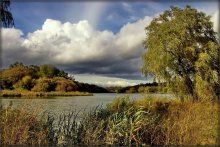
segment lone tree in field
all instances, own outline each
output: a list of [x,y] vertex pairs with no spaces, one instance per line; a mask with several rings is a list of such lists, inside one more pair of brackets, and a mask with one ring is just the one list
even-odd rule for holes
[[194,101],[200,98],[210,98],[212,99],[217,97],[219,87],[219,83],[218,79],[220,67],[220,50],[218,42],[216,38],[216,33],[213,29],[213,24],[210,20],[211,16],[207,16],[202,12],[200,12],[190,6],[186,6],[183,10],[177,7],[171,7],[171,9],[166,11],[158,17],[154,18],[149,26],[148,25],[145,29],[147,36],[144,42],[145,49],[147,49],[143,57],[144,62],[143,69],[143,73],[146,75],[153,75],[160,81],[166,82],[174,92],[185,95],[190,95]]
[[12,27],[14,26],[14,20],[12,15],[10,11],[9,12],[10,8],[10,0],[1,0],[0,5],[1,16],[0,14],[1,22],[1,27],[7,27],[5,28]]

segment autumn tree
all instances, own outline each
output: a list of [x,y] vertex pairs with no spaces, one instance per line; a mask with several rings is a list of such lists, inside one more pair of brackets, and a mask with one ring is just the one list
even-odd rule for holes
[[7,89],[12,89],[14,84],[15,84],[20,81],[23,77],[30,75],[30,73],[27,67],[22,65],[18,65],[18,66],[12,68],[6,69],[1,71],[1,78],[2,84],[1,82],[2,89],[6,88]]
[[68,79],[61,77],[56,77],[55,79],[54,77],[56,88],[55,86],[55,91],[60,91],[64,92],[73,91],[77,91],[79,89],[77,85],[75,84],[73,80]]
[[188,6],[184,8],[172,7],[157,17],[153,19],[149,26],[148,25],[145,29],[147,37],[144,42],[145,48],[147,49],[143,57],[144,62],[143,69],[143,73],[146,75],[153,75],[160,81],[167,82],[174,92],[183,94],[184,95],[190,95],[194,101],[200,98],[216,98],[219,87],[219,80],[218,82],[220,60],[219,59],[220,52],[219,45],[216,38],[216,33],[213,29],[213,24],[210,20],[211,17],[206,15],[206,14]]

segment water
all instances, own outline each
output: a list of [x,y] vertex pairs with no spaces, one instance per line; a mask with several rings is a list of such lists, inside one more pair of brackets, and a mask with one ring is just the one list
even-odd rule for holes
[[[110,103],[115,97],[128,96],[133,100],[138,99],[144,98],[145,95],[139,93],[137,94],[126,94],[106,93],[101,93],[97,94],[93,94],[93,96],[78,96],[62,97],[56,96],[58,97],[42,98],[31,99],[11,98],[1,98],[1,103],[5,106],[9,106],[11,102],[13,108],[20,107],[21,107],[29,109],[37,109],[41,111],[41,112],[45,111],[54,114],[59,114],[68,111],[75,111],[73,110],[80,111],[87,111],[99,105],[100,106],[105,107],[107,103]],[[152,96],[161,97],[165,97],[172,98],[173,96],[169,94],[148,94],[148,97]]]

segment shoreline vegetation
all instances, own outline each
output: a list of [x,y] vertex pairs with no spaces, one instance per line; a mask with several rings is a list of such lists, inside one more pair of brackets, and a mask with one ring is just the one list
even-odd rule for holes
[[196,102],[188,101],[182,102],[177,99],[173,100],[168,99],[150,98],[146,98],[132,101],[127,97],[123,97],[119,98],[116,98],[104,108],[98,106],[85,113],[73,112],[62,113],[58,116],[47,114],[40,116],[38,110],[29,111],[23,106],[14,110],[12,106],[0,107],[0,135],[1,136],[0,145],[45,145],[49,146],[66,145],[70,146],[75,145],[109,145],[130,146],[137,145],[146,146],[151,145],[155,146],[160,145],[213,145],[217,144],[218,134],[218,106],[217,102],[205,101],[200,101]]
[[59,92],[55,91],[49,92],[36,92],[25,90],[1,90],[0,97],[0,98],[3,97],[24,97],[24,98],[28,97],[32,98],[33,97],[42,97],[59,96],[91,96],[94,94],[87,92],[81,92],[77,91],[69,92]]

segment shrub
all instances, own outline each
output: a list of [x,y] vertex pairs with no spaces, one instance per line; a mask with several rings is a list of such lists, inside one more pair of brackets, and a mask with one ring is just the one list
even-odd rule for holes
[[59,77],[55,78],[55,82],[56,88],[55,86],[55,91],[61,91],[63,92],[76,91],[78,90],[78,86],[71,80],[60,77],[58,78]]
[[27,67],[23,66],[16,66],[16,67],[5,70],[3,70],[2,74],[2,78],[6,80],[11,81],[13,84],[22,79],[24,76],[29,75],[29,71]]
[[54,80],[50,78],[42,77],[43,78],[38,78],[40,79],[36,80],[36,84],[35,85],[32,89],[32,91],[41,92],[45,92],[54,91],[55,87],[55,85]]

